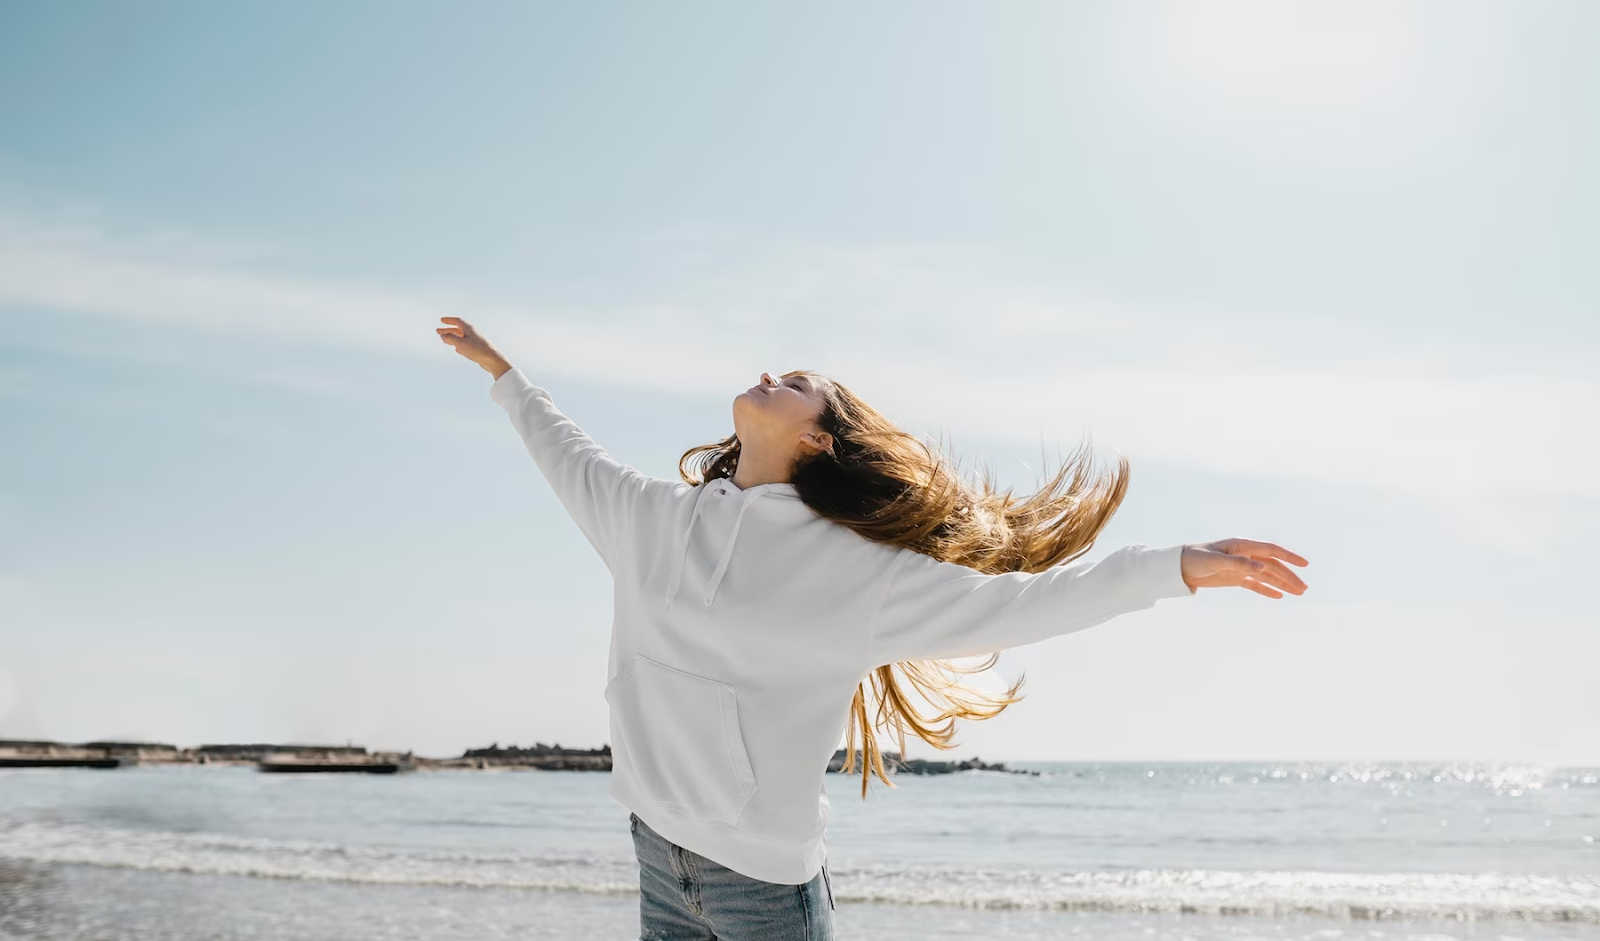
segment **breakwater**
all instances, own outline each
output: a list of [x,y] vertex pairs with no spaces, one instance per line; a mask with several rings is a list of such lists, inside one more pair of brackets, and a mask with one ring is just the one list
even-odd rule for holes
[[[1008,768],[1001,762],[987,763],[976,757],[959,761],[940,761],[916,758],[902,759],[897,751],[883,751],[882,761],[886,771],[891,774],[942,774],[969,771],[987,771],[1038,776],[1039,772]],[[846,749],[838,749],[830,760],[827,771],[841,773],[847,757]],[[863,763],[862,754],[858,749],[855,753],[854,768],[859,769]]]

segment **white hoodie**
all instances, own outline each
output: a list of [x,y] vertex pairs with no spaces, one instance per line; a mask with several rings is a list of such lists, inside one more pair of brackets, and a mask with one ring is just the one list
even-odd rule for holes
[[647,476],[613,459],[516,368],[494,381],[489,394],[507,413],[554,492],[609,568],[614,580],[614,615],[605,698],[610,705],[611,796],[670,841],[756,879],[785,884],[807,883],[823,865],[829,805],[824,783],[827,764],[842,741],[856,687],[876,666],[900,661],[958,658],[1036,642],[1151,606],[1159,598],[1192,595],[1179,574],[1181,548],[1124,547],[1098,562],[1056,566],[1039,573],[984,574],[910,550],[876,543],[812,513],[788,482],[740,489],[724,478],[697,485]]

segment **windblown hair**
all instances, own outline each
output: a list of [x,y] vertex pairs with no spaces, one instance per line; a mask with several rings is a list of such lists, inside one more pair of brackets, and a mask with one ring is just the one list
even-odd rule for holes
[[[817,423],[832,436],[831,450],[798,459],[789,476],[803,502],[819,515],[874,541],[905,548],[989,574],[1041,571],[1079,556],[1090,548],[1125,496],[1129,473],[1127,459],[1120,456],[1114,471],[1100,470],[1088,445],[1083,443],[1034,494],[1022,499],[997,489],[990,469],[978,480],[968,480],[943,451],[900,429],[841,384],[807,369],[783,374],[808,376],[825,402]],[[906,728],[937,749],[953,749],[956,719],[988,720],[1018,700],[1023,675],[1002,695],[964,685],[959,678],[991,669],[1000,655],[997,650],[977,665],[962,666],[951,660],[908,661],[876,667],[855,693],[847,735],[845,773],[855,769],[859,733],[863,800],[868,791],[869,769],[890,787],[874,728],[894,733],[904,759]],[[680,457],[679,473],[690,485],[734,476],[741,444],[733,434],[717,442],[692,448]],[[908,687],[938,712],[924,716],[908,695]]]

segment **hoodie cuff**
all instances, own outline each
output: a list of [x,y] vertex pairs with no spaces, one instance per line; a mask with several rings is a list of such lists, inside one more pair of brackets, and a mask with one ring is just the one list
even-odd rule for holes
[[1182,553],[1185,546],[1181,545],[1143,550],[1141,554],[1142,569],[1147,573],[1156,598],[1185,597],[1194,595],[1195,591],[1186,584],[1182,577]]
[[519,368],[513,367],[494,380],[489,390],[490,399],[506,408],[521,393],[531,390],[540,395],[549,396],[545,390],[533,384]]

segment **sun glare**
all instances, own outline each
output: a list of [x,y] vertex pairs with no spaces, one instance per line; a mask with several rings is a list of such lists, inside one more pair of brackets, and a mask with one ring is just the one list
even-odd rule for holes
[[1262,0],[1229,0],[1221,2],[1167,4],[1158,11],[1150,39],[1161,62],[1191,89],[1233,101],[1331,108],[1360,107],[1376,103],[1405,84],[1417,56],[1416,28],[1404,9],[1394,4],[1274,2]]

